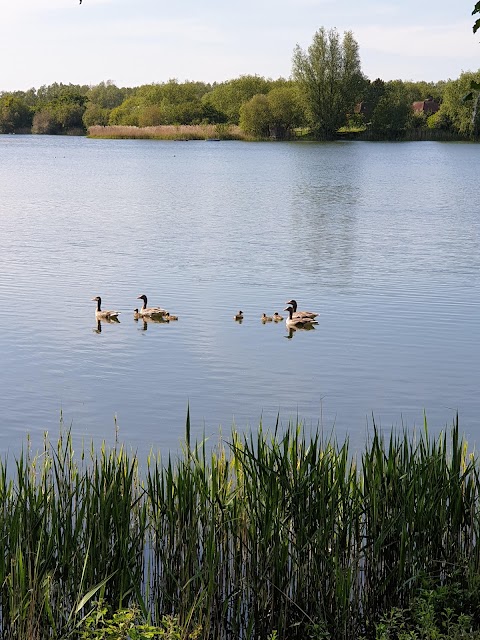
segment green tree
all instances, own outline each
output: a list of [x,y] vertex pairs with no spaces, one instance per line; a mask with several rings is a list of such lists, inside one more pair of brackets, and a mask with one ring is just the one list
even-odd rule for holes
[[33,112],[26,102],[19,95],[7,93],[0,96],[0,133],[13,133],[21,129],[29,129],[32,124]]
[[289,137],[291,131],[296,127],[304,123],[304,114],[299,95],[298,88],[295,84],[291,83],[288,85],[278,86],[272,89],[267,95],[269,105],[272,118],[270,128],[270,134],[280,139]]
[[109,121],[109,125],[139,126],[139,111],[140,107],[139,100],[136,95],[133,95],[122,102],[122,104],[115,108],[110,112]]
[[212,90],[204,95],[202,100],[204,104],[213,107],[218,113],[223,114],[227,122],[238,125],[240,116],[240,108],[254,96],[260,94],[267,94],[274,85],[273,81],[264,78],[256,75],[245,75],[238,78],[214,86]]
[[101,107],[99,104],[89,102],[84,112],[82,119],[84,127],[87,129],[91,126],[96,125],[107,126],[109,121],[110,109]]
[[32,133],[46,133],[50,134],[65,133],[74,129],[84,129],[83,116],[86,109],[85,105],[87,97],[73,88],[69,88],[69,90],[63,92],[49,102],[41,106],[37,111],[33,119]]
[[411,93],[405,87],[403,82],[397,80],[385,84],[385,90],[376,107],[373,112],[371,120],[371,128],[375,133],[390,139],[394,139],[401,138],[410,124],[412,116],[412,106]]
[[322,27],[314,35],[312,43],[306,52],[297,45],[293,57],[293,78],[297,81],[305,106],[306,115],[312,132],[318,137],[327,139],[334,137],[338,129],[346,122],[347,114],[352,112],[355,104],[362,94],[366,81],[361,71],[358,46],[351,32],[345,32],[342,40],[336,29],[326,30]]
[[90,103],[94,104],[104,109],[110,110],[120,105],[128,96],[132,90],[117,87],[112,81],[108,80],[107,82],[102,82],[97,85],[91,87],[87,93],[87,97]]
[[[453,130],[463,136],[478,138],[480,131],[480,90],[475,93],[471,90],[476,86],[480,87],[480,70],[475,73],[469,72],[463,72],[457,80],[447,82],[445,86],[442,104],[439,113],[450,121]],[[468,100],[465,98],[471,95],[472,99]]]
[[272,114],[270,108],[268,97],[264,94],[257,94],[240,107],[240,117],[239,124],[243,131],[249,135],[258,138],[265,138],[269,136],[270,132],[270,126],[272,119]]
[[283,83],[275,87],[267,94],[258,94],[242,105],[240,109],[240,127],[249,135],[259,138],[271,137],[282,139],[289,137],[290,131],[303,122],[303,114],[298,95],[297,87],[292,83],[287,84]]

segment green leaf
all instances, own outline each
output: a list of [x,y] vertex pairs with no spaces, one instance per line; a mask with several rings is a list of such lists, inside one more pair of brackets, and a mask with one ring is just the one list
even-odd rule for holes
[[480,28],[480,19],[478,19],[474,24],[473,28],[473,32],[476,33]]
[[480,1],[476,3],[473,12],[472,10],[472,15],[474,15],[476,13],[480,13]]
[[105,586],[108,581],[115,575],[116,571],[112,573],[85,594],[78,604],[75,610],[75,613],[78,613],[84,606],[95,594],[98,590]]

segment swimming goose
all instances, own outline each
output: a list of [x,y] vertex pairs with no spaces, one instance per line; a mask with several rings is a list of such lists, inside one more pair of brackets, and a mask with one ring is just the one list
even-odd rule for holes
[[244,312],[240,310],[234,317],[234,320],[238,321],[242,321],[244,318],[243,313]]
[[297,304],[296,300],[292,299],[292,300],[286,302],[287,305],[291,305],[293,309],[293,315],[294,317],[303,318],[308,318],[315,319],[318,315],[318,313],[314,313],[307,311],[297,311]]
[[273,316],[273,318],[274,322],[278,322],[283,320],[284,318],[277,312],[275,312]]
[[168,323],[168,319],[166,315],[141,315],[138,309],[134,309],[134,320],[137,321],[141,319],[145,323]]
[[287,328],[313,328],[313,325],[319,323],[313,318],[303,317],[298,317],[294,316],[293,311],[293,307],[289,306],[283,310],[288,311],[289,317],[285,320]]
[[273,317],[269,316],[266,316],[266,315],[264,312],[261,318],[262,322],[264,323],[268,322],[272,322],[273,321]]
[[174,315],[171,315],[168,311],[164,317],[166,321],[178,321],[178,316]]
[[147,307],[147,295],[141,295],[136,298],[143,300],[143,306],[138,311],[139,317],[148,317],[163,316],[169,313],[165,309],[157,307]]
[[120,311],[106,310],[101,310],[101,296],[97,296],[91,299],[97,302],[97,308],[95,314],[97,320],[119,322],[118,317]]

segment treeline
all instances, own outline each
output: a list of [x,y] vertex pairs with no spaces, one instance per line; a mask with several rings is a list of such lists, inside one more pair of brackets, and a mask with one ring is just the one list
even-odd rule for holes
[[[322,28],[315,33],[311,46],[304,52],[298,45],[294,52],[291,78],[268,79],[257,75],[244,75],[221,83],[179,82],[175,79],[131,88],[116,86],[111,80],[94,86],[56,83],[27,91],[0,92],[0,133],[83,134],[92,126],[154,127],[168,125],[198,125],[239,126],[246,136],[257,139],[268,138],[287,139],[300,132],[316,139],[333,139],[341,130],[365,131],[368,136],[391,139],[413,136],[418,131],[443,133],[445,137],[478,138],[480,130],[479,91],[470,102],[463,99],[480,80],[480,71],[462,73],[458,79],[431,83],[427,82],[368,80],[361,70],[358,46],[351,32],[346,32],[341,38],[336,30],[327,31]],[[432,99],[440,107],[436,113],[417,112],[412,108],[413,102]]]

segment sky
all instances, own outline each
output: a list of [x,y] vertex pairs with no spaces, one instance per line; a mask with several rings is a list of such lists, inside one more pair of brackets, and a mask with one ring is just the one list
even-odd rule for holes
[[68,0],[0,0],[0,91],[27,90],[56,82],[92,85],[111,79],[117,86],[131,87],[170,80],[220,82],[248,74],[254,74],[273,79],[290,76],[293,50],[297,44],[306,50],[319,27],[352,32],[358,44],[363,73],[369,78],[436,81],[458,78],[462,71],[477,71],[480,67],[480,32],[472,34],[474,0],[437,0],[428,3],[409,0],[249,0],[232,3],[219,0],[97,0]]

